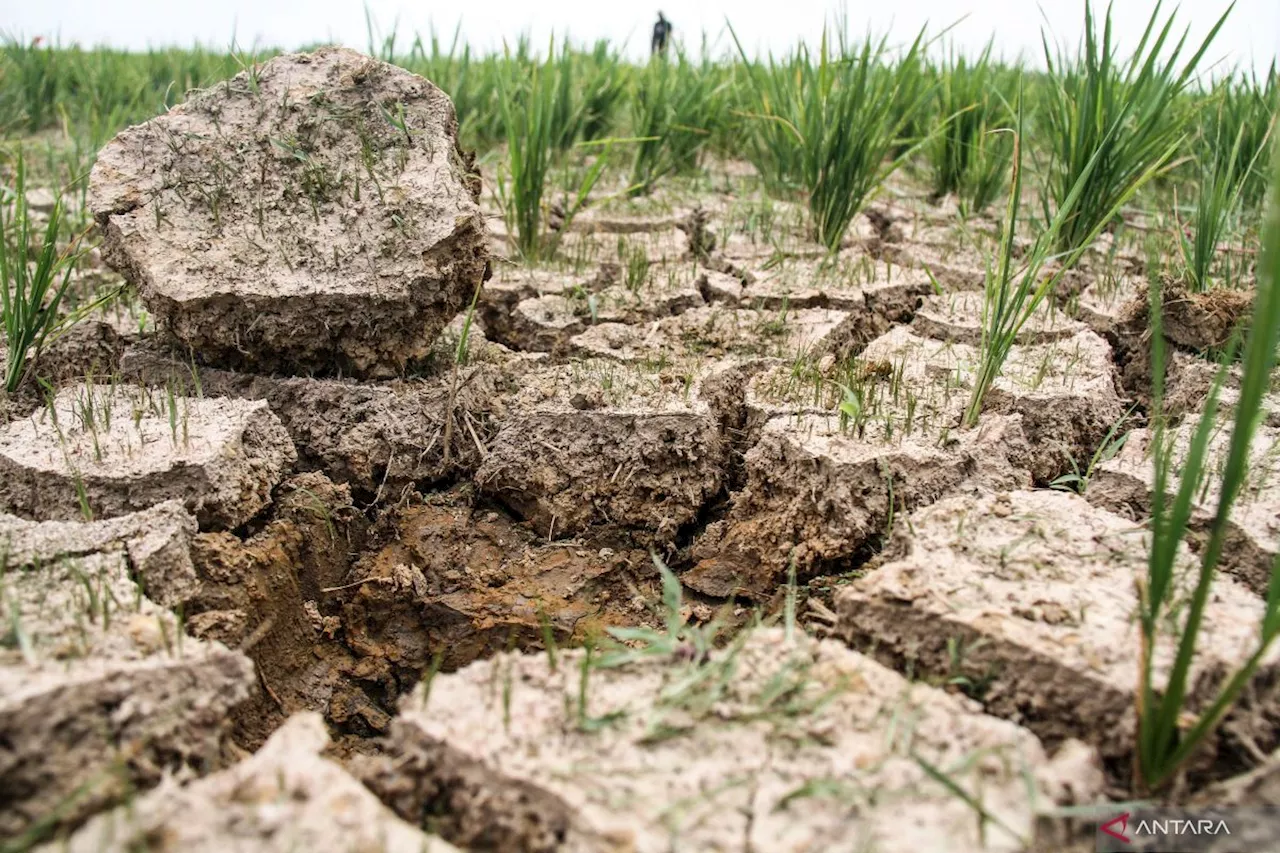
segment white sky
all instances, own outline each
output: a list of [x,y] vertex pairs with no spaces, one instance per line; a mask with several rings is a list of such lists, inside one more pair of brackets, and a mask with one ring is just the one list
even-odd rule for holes
[[[368,0],[367,6],[384,31],[399,21],[400,39],[411,40],[414,31],[426,35],[432,24],[448,39],[461,18],[463,34],[475,48],[489,49],[528,30],[541,45],[552,31],[586,42],[604,36],[617,43],[627,42],[632,55],[643,55],[657,8],[662,8],[687,46],[696,47],[703,32],[728,47],[723,25],[728,16],[748,50],[785,50],[802,37],[815,44],[825,20],[844,7],[853,32],[889,32],[894,41],[909,40],[926,21],[936,30],[963,18],[950,34],[959,47],[976,50],[994,34],[997,52],[1011,58],[1021,52],[1035,61],[1041,56],[1040,28],[1075,46],[1083,21],[1083,0],[953,0],[889,0],[840,4],[831,0],[652,0],[642,3],[620,3],[615,0],[416,0]],[[29,38],[37,34],[86,45],[102,43],[134,49],[199,42],[225,48],[235,35],[242,47],[255,43],[291,48],[322,41],[336,41],[358,48],[366,47],[365,2],[357,0],[0,0],[0,31]],[[1207,59],[1263,72],[1280,53],[1280,0],[1239,0]],[[1114,15],[1116,32],[1130,46],[1139,37],[1152,7],[1150,0],[1117,0]],[[1201,37],[1226,7],[1226,0],[1184,0],[1177,19]]]

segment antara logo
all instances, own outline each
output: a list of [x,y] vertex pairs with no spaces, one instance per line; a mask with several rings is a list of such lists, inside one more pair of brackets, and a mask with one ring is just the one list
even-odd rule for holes
[[[1100,826],[1100,831],[1109,836],[1117,839],[1125,843],[1129,843],[1129,837],[1124,834],[1127,830],[1127,824],[1131,813],[1125,812]],[[1117,823],[1120,827],[1117,829]]]
[[1230,829],[1224,820],[1218,819],[1145,819],[1138,822],[1136,832],[1145,835],[1152,835],[1175,836],[1182,835],[1199,836],[1230,835]]
[[[1205,836],[1230,835],[1230,829],[1225,820],[1202,818],[1197,819],[1159,818],[1143,818],[1135,822],[1135,834],[1148,837]],[[1132,813],[1125,812],[1099,826],[1100,832],[1126,844],[1131,843],[1128,834],[1128,823]]]

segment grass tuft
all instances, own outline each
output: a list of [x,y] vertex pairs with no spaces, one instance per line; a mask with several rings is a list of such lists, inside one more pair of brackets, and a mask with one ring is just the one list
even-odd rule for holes
[[816,239],[832,253],[838,251],[852,221],[872,195],[915,149],[914,144],[897,151],[905,128],[923,108],[930,89],[919,85],[920,65],[917,61],[925,39],[923,29],[904,53],[891,64],[886,39],[867,36],[859,46],[850,44],[842,34],[834,42],[825,29],[815,63],[803,43],[787,61],[769,60],[767,66],[751,62],[734,34],[755,99],[753,110],[753,162],[771,186],[805,193]]
[[[1146,576],[1140,585],[1141,683],[1137,699],[1138,745],[1135,773],[1139,786],[1153,791],[1165,788],[1213,733],[1239,697],[1280,633],[1280,559],[1273,566],[1255,651],[1218,686],[1216,695],[1188,725],[1183,722],[1187,710],[1190,676],[1197,649],[1204,613],[1225,546],[1230,514],[1248,473],[1250,448],[1270,385],[1280,338],[1280,146],[1276,147],[1270,208],[1267,216],[1253,319],[1243,347],[1242,373],[1226,459],[1219,472],[1219,497],[1206,540],[1198,554],[1199,566],[1188,606],[1175,600],[1175,565],[1181,543],[1186,539],[1194,500],[1209,473],[1207,453],[1210,437],[1218,425],[1220,391],[1231,356],[1223,361],[1190,444],[1175,491],[1170,448],[1163,409],[1165,353],[1162,332],[1160,287],[1152,286],[1151,305],[1153,353],[1155,478],[1151,526],[1152,539]],[[1177,655],[1164,685],[1156,684],[1152,661],[1162,625],[1177,624]]]
[[[28,205],[26,194],[25,162],[20,154],[17,163],[12,212],[8,213],[8,206],[0,202],[0,317],[3,321],[7,349],[4,388],[12,394],[31,373],[46,342],[67,319],[59,317],[59,306],[68,289],[78,251],[79,239],[60,251],[58,241],[63,221],[62,200],[58,199],[49,215],[41,238],[37,241],[38,225]],[[35,251],[34,263],[28,260],[28,251]]]

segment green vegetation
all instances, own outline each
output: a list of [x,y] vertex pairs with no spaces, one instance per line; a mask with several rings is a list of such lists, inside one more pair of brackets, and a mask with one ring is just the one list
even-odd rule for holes
[[[1181,473],[1175,482],[1173,449],[1162,408],[1166,356],[1161,331],[1161,300],[1158,286],[1152,292],[1154,387],[1154,454],[1155,476],[1148,572],[1141,589],[1140,617],[1143,645],[1143,668],[1138,705],[1138,781],[1149,790],[1164,788],[1218,727],[1250,681],[1280,632],[1280,559],[1273,565],[1255,651],[1236,671],[1225,676],[1214,697],[1189,724],[1184,722],[1202,621],[1223,554],[1233,505],[1241,494],[1250,465],[1250,448],[1260,420],[1265,395],[1269,390],[1280,337],[1280,150],[1278,146],[1273,168],[1272,200],[1266,223],[1253,321],[1244,343],[1242,371],[1233,415],[1222,413],[1231,423],[1229,447],[1221,472],[1212,471],[1207,457],[1211,436],[1220,426],[1219,402],[1227,368],[1225,360],[1180,465]],[[1179,595],[1175,582],[1179,551],[1190,529],[1193,501],[1216,472],[1217,505],[1206,538],[1197,556],[1199,565],[1189,603]],[[1153,660],[1161,630],[1172,622],[1177,654],[1164,685],[1156,684]]]
[[[510,182],[499,172],[499,196],[522,257],[535,258],[554,251],[555,240],[549,242],[543,232],[545,216],[544,195],[552,169],[577,136],[584,113],[574,94],[575,55],[568,51],[557,53],[552,43],[546,60],[533,66],[526,79],[498,77],[498,84],[509,157]],[[562,211],[561,232],[585,204],[607,162],[608,147],[576,181],[572,199]]]
[[[1210,289],[1214,272],[1220,255],[1219,247],[1224,237],[1229,236],[1238,217],[1241,199],[1262,149],[1258,148],[1248,160],[1242,158],[1247,127],[1241,125],[1232,137],[1215,136],[1211,139],[1203,139],[1198,148],[1199,161],[1206,164],[1198,186],[1193,218],[1189,226],[1177,229],[1177,241],[1185,269],[1185,277],[1193,290],[1201,292]],[[1223,132],[1224,126],[1220,123],[1213,126],[1216,132]],[[1215,156],[1215,152],[1226,152],[1226,156]]]
[[951,53],[944,64],[932,68],[932,74],[937,81],[935,95],[940,129],[927,140],[924,148],[931,176],[933,194],[937,199],[949,194],[956,194],[964,208],[979,213],[995,201],[1004,184],[1012,152],[1012,135],[1000,132],[1010,124],[1008,105],[998,88],[997,69],[990,61],[991,43],[974,61]]
[[[0,307],[7,346],[4,387],[7,392],[13,393],[30,373],[46,341],[66,319],[59,314],[59,307],[68,288],[79,240],[62,249],[58,244],[63,215],[61,201],[56,201],[50,213],[41,238],[36,240],[37,227],[26,197],[26,171],[23,159],[18,157],[11,215],[7,211],[8,205],[0,204]],[[27,259],[28,248],[36,253],[34,264]]]
[[677,50],[675,61],[656,56],[635,77],[631,100],[633,134],[637,137],[630,181],[633,195],[649,191],[660,177],[673,173],[690,173],[697,169],[699,154],[710,138],[711,130],[725,120],[726,103],[723,94],[725,83],[716,72],[712,61],[704,55],[701,65],[692,64],[682,51]]
[[[1020,107],[1014,141],[1013,173],[1000,244],[995,262],[988,258],[984,284],[980,362],[964,418],[965,426],[976,426],[987,394],[999,375],[1020,331],[1050,297],[1061,279],[1077,262],[1105,225],[1119,214],[1122,205],[1155,175],[1155,165],[1135,176],[1126,189],[1101,216],[1093,217],[1092,228],[1070,252],[1055,257],[1053,248],[1061,243],[1063,231],[1080,220],[1077,215],[1103,157],[1099,151],[1087,162],[1045,229],[1037,235],[1030,249],[1019,259],[1015,243],[1022,197],[1023,178],[1021,140],[1024,135]],[[1046,273],[1046,268],[1052,261],[1055,267]]]
[[1243,206],[1254,210],[1262,197],[1259,168],[1274,124],[1274,113],[1257,108],[1269,97],[1274,104],[1274,94],[1247,88],[1244,95],[1232,79],[1219,86],[1206,111],[1208,118],[1193,147],[1193,161],[1201,166],[1191,222],[1176,230],[1177,243],[1185,270],[1184,275],[1191,289],[1202,292],[1211,288],[1215,273],[1221,272],[1221,283],[1229,284],[1234,280],[1232,254],[1220,252],[1222,242],[1238,234]]
[[1185,140],[1188,100],[1180,98],[1228,13],[1219,18],[1194,54],[1178,69],[1187,35],[1170,45],[1174,14],[1161,22],[1158,3],[1134,53],[1126,63],[1116,56],[1110,7],[1102,21],[1101,34],[1089,3],[1085,6],[1084,52],[1077,56],[1053,55],[1045,39],[1045,57],[1049,70],[1043,120],[1051,148],[1046,184],[1046,222],[1051,219],[1050,203],[1060,211],[1072,193],[1080,192],[1073,211],[1059,229],[1054,248],[1066,252],[1088,244],[1101,227],[1112,223],[1120,204],[1153,169],[1163,169],[1173,161]]
[[922,108],[928,91],[917,85],[920,67],[917,61],[924,42],[923,30],[893,65],[884,38],[866,37],[860,47],[849,44],[843,34],[833,42],[825,31],[815,63],[804,44],[789,58],[760,65],[750,62],[738,43],[754,95],[752,160],[767,182],[776,188],[805,191],[816,239],[831,252],[838,251],[850,224],[873,192],[902,164],[914,148],[894,152],[906,126]]

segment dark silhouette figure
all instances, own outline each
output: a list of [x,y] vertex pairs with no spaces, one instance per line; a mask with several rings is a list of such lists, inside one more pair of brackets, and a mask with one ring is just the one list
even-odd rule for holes
[[651,47],[652,54],[665,54],[669,36],[673,28],[672,25],[659,10],[658,19],[654,26]]

